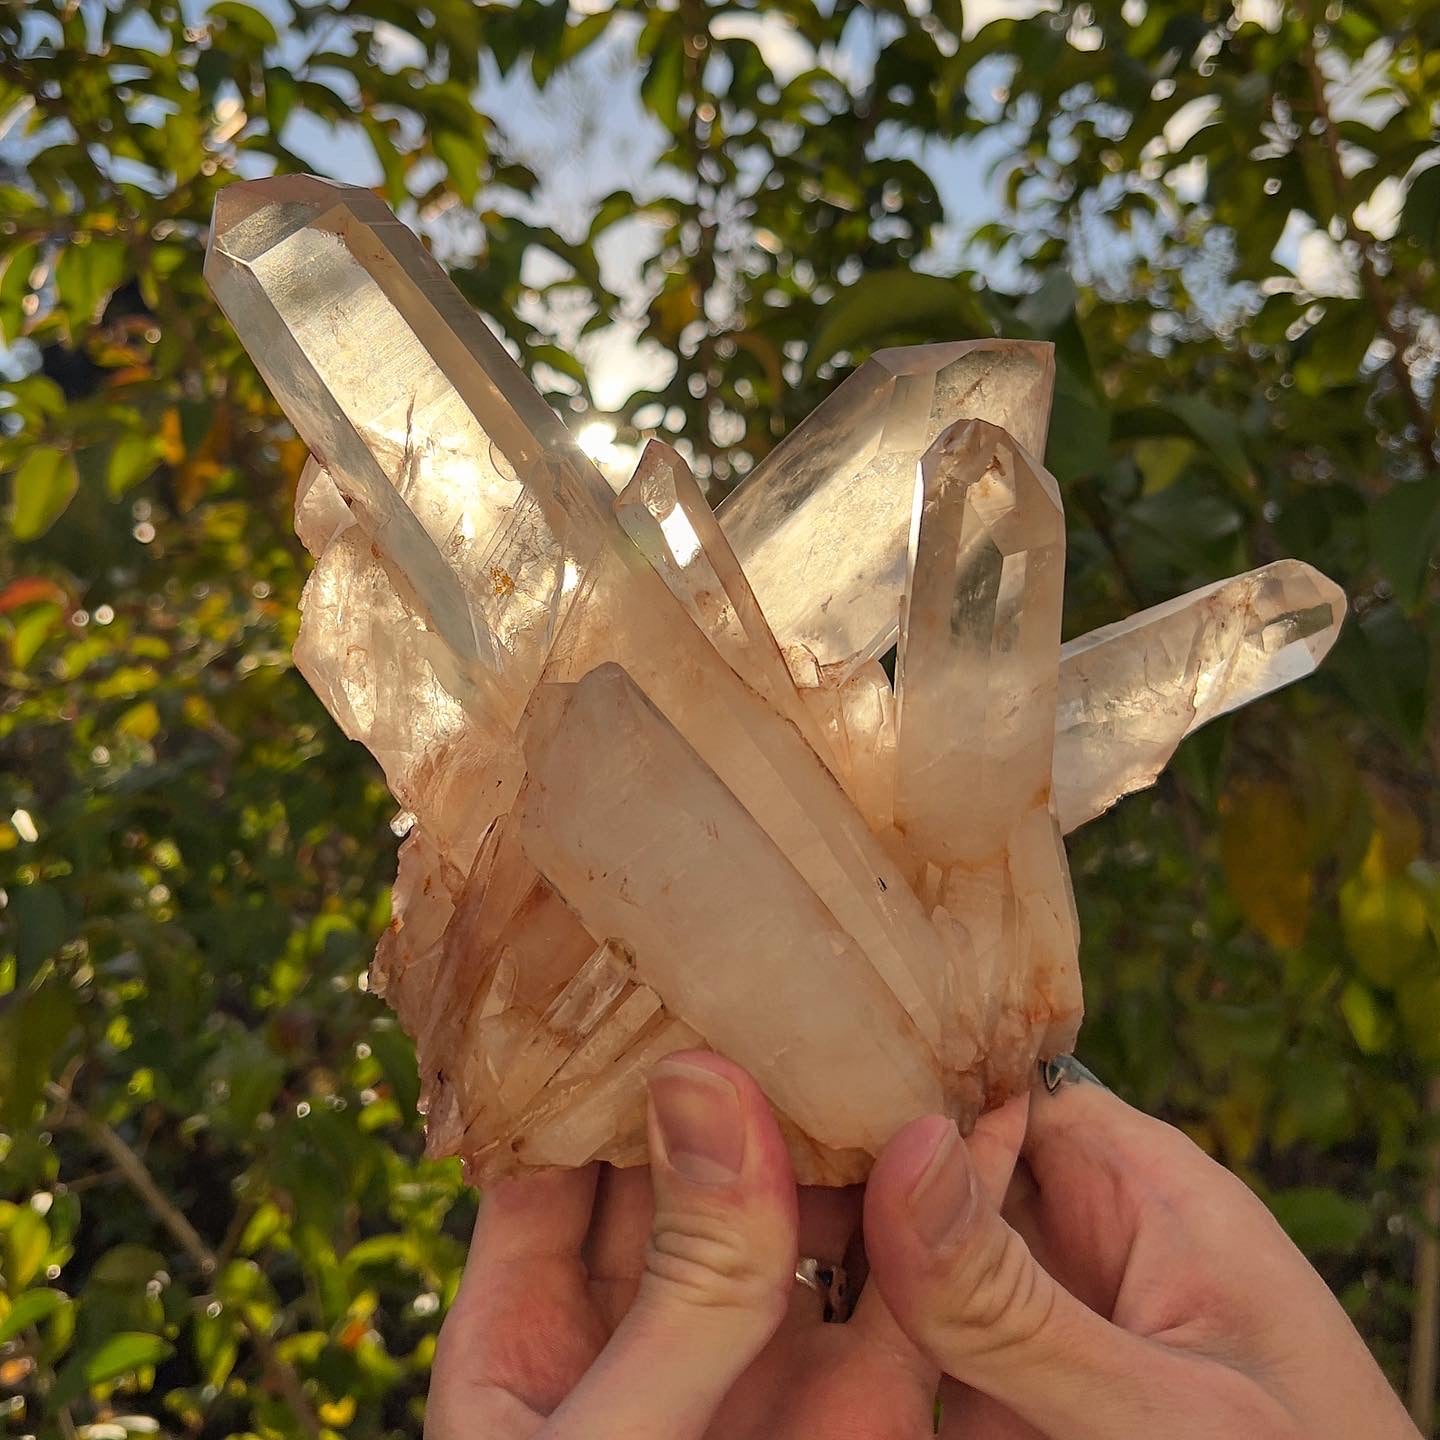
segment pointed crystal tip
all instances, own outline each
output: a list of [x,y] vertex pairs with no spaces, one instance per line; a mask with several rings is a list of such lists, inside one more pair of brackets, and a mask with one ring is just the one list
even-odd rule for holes
[[207,248],[207,266],[217,252],[242,263],[249,262],[328,210],[344,203],[355,209],[367,201],[380,206],[380,202],[365,189],[307,175],[293,174],[239,182],[225,187],[216,195]]

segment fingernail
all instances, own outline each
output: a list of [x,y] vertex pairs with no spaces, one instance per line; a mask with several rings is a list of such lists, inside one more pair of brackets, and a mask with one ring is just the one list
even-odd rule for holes
[[743,1167],[745,1136],[740,1098],[734,1087],[724,1078],[708,1070],[676,1061],[662,1061],[650,1072],[649,1092],[670,1167],[686,1180],[703,1184],[720,1184],[735,1180]]
[[939,1249],[956,1239],[969,1221],[976,1204],[974,1171],[955,1125],[949,1121],[939,1132],[929,1161],[910,1193],[908,1201],[915,1229],[924,1243]]

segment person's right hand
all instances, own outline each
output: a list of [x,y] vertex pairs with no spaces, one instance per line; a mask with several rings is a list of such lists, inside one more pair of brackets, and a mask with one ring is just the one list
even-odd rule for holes
[[871,1174],[865,1201],[865,1233],[871,1276],[900,1326],[957,1383],[944,1392],[943,1436],[971,1440],[1148,1440],[1414,1440],[1418,1433],[1332,1294],[1256,1197],[1180,1132],[1132,1109],[1098,1085],[1081,1083],[1034,1095],[1020,1164],[1006,1196],[1006,1176],[990,1154],[968,1147],[949,1122],[936,1116],[911,1123],[892,1140]]

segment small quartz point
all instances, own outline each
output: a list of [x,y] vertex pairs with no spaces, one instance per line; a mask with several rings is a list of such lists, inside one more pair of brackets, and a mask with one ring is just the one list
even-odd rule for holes
[[946,1016],[977,1016],[979,1035],[962,1034],[963,1057],[946,1048],[952,1078],[977,1051],[985,1060],[981,1092],[994,1095],[1011,1084],[1016,1068],[1030,1064],[1050,1032],[1072,1035],[1079,1021],[1078,937],[1064,848],[1050,808],[1064,567],[1065,518],[1056,482],[1002,429],[974,419],[946,430],[921,461],[915,493],[908,583],[897,670],[898,747],[894,804],[896,825],[933,873],[928,887],[952,942]]
[[916,462],[942,431],[957,420],[978,417],[1007,428],[1028,451],[1043,456],[1054,381],[1053,349],[1046,343],[986,339],[880,350],[843,381],[720,505],[718,517],[781,647],[804,646],[824,669],[838,667],[842,675],[863,661],[884,655],[897,637],[906,566]]
[[[619,667],[605,664],[557,698],[564,712],[527,754],[529,776],[516,808],[526,853],[594,933],[625,934],[639,980],[659,994],[667,1010],[753,1073],[775,1105],[824,1147],[859,1147],[873,1156],[906,1116],[932,1112],[942,1103],[935,1053],[853,940],[741,805]],[[834,1104],[837,1085],[845,1089],[844,1105]]]
[[[398,803],[399,875],[370,978],[416,1043],[429,1154],[462,1156],[476,1180],[539,1166],[645,1162],[645,1075],[674,1049],[713,1046],[751,1068],[769,1095],[800,1179],[830,1185],[862,1180],[884,1140],[914,1116],[943,1108],[961,1124],[1032,1084],[1035,1060],[1071,1046],[1080,1014],[1075,917],[1061,834],[1155,777],[1185,733],[1315,668],[1345,611],[1340,590],[1303,565],[1280,561],[1059,647],[1063,528],[1056,486],[1041,465],[1055,367],[1048,345],[988,340],[884,350],[859,368],[713,514],[679,454],[653,443],[618,497],[417,239],[370,193],[301,176],[227,186],[217,201],[206,276],[312,456],[296,486],[295,529],[316,562],[304,595],[295,661],[340,726],[374,754]],[[898,695],[878,660],[899,635]]]
[[1345,593],[1337,584],[1301,561],[1281,560],[1234,578],[1207,586],[1079,638],[1062,647],[1054,771],[1057,813],[1067,833],[1111,807],[1120,797],[1153,784],[1184,737],[1210,721],[1314,672],[1337,639],[1346,611]]
[[633,477],[615,499],[614,508],[622,528],[693,621],[731,668],[781,715],[795,723],[817,754],[828,761],[833,758],[812,716],[796,692],[795,683],[729,543],[683,457],[663,442],[650,440],[642,452]]

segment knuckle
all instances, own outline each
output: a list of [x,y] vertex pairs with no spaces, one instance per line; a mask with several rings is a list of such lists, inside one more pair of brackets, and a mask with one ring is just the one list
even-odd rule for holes
[[693,1308],[739,1310],[778,1319],[788,1300],[793,1265],[788,1268],[784,1248],[737,1217],[717,1211],[666,1209],[658,1210],[647,1253],[645,1284],[654,1292],[659,1291]]
[[997,1228],[984,1243],[968,1254],[946,1281],[944,1319],[952,1340],[968,1355],[977,1357],[1032,1344],[1048,1327],[1056,1302],[1055,1283],[1034,1260],[1021,1237],[1007,1226]]

